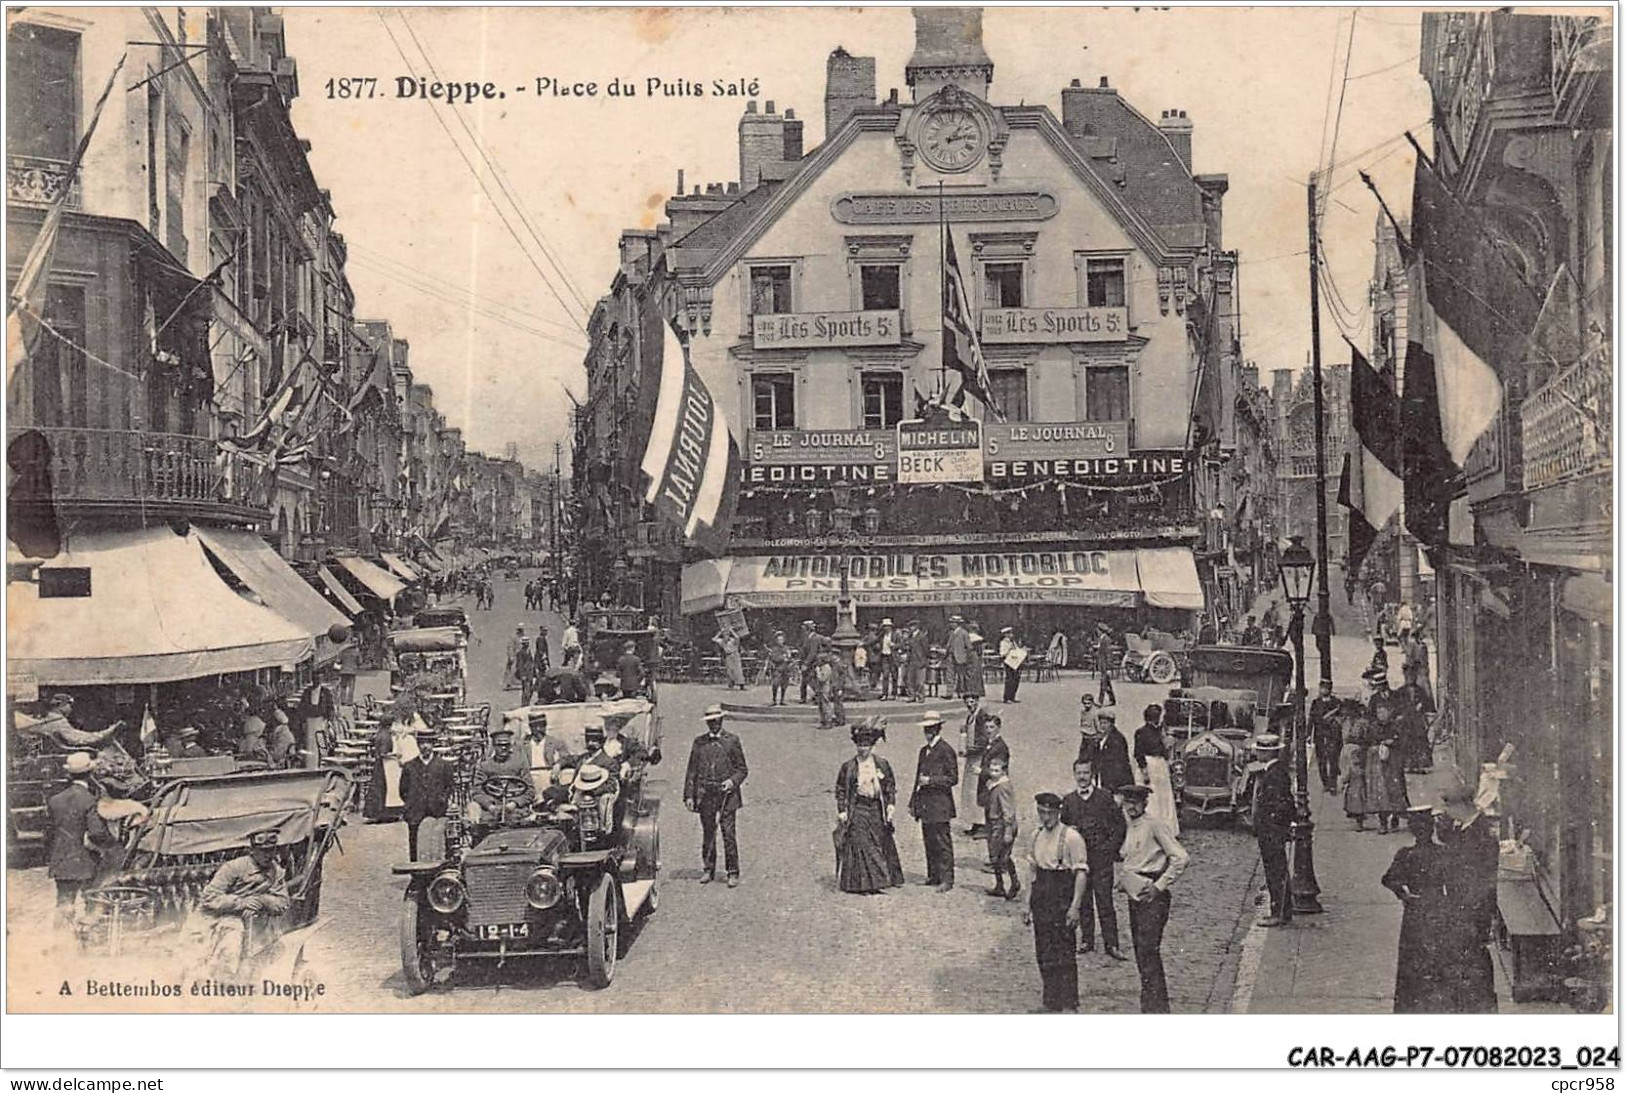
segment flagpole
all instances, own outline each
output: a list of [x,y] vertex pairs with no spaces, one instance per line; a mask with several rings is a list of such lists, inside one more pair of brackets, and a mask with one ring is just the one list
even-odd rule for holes
[[[939,230],[939,311],[945,315],[947,298],[946,285],[946,261],[947,233],[945,209],[944,182],[940,179],[938,184]],[[939,383],[938,396],[940,401],[946,404],[947,396],[946,333],[946,324],[943,323],[939,338],[943,343],[943,351],[939,353]]]

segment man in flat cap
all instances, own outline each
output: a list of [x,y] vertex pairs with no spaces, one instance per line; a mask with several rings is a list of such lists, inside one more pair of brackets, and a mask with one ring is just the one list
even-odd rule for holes
[[535,788],[531,780],[528,758],[515,750],[515,729],[509,722],[489,731],[491,753],[480,760],[476,769],[471,811],[474,822],[497,823],[504,812],[527,811],[534,799]]
[[1288,879],[1287,846],[1294,812],[1287,765],[1282,759],[1283,743],[1279,735],[1267,733],[1257,737],[1253,744],[1256,760],[1248,767],[1255,779],[1252,807],[1252,823],[1259,848],[1269,895],[1269,914],[1259,924],[1265,927],[1275,927],[1292,921],[1293,908]]
[[1043,983],[1043,1011],[1048,1012],[1075,1012],[1079,1009],[1076,934],[1088,885],[1087,849],[1083,837],[1073,828],[1061,823],[1062,799],[1054,793],[1044,792],[1035,797],[1040,825],[1032,840],[1030,852],[1032,876],[1030,901],[1023,920],[1033,926],[1036,958]]
[[954,747],[942,739],[943,718],[937,711],[926,711],[920,724],[926,741],[918,753],[916,778],[909,802],[909,813],[921,824],[927,868],[926,884],[935,886],[940,893],[954,888],[955,876],[951,823],[955,815],[954,789],[959,779],[957,756]]
[[717,830],[721,828],[728,887],[735,888],[739,885],[740,865],[736,831],[736,813],[742,805],[741,785],[749,774],[740,739],[724,729],[725,712],[720,705],[714,704],[705,710],[706,731],[696,737],[692,744],[684,782],[683,796],[685,807],[699,814],[702,826],[702,885],[715,879]]
[[1087,732],[1089,724],[1084,725],[1085,733],[1078,758],[1092,757],[1101,786],[1109,790],[1134,781],[1133,771],[1128,740],[1117,728],[1115,708],[1107,707],[1097,709],[1093,724],[1098,731],[1093,740],[1095,750],[1093,756],[1086,755],[1091,738]]
[[1128,897],[1130,928],[1141,985],[1140,1004],[1142,1013],[1166,1013],[1170,1011],[1165,975],[1160,948],[1171,905],[1170,888],[1188,865],[1189,855],[1166,824],[1146,813],[1151,787],[1129,783],[1118,786],[1116,792],[1122,800],[1128,827],[1121,853],[1118,884]]
[[199,898],[198,908],[208,926],[209,964],[220,973],[233,976],[246,959],[264,948],[280,934],[279,921],[291,907],[285,868],[276,858],[280,835],[276,828],[266,828],[248,835],[249,853],[221,864]]

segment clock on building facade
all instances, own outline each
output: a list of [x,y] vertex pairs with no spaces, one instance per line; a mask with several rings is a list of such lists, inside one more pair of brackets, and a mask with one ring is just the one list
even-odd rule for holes
[[966,106],[943,106],[931,111],[921,126],[918,151],[927,164],[940,171],[959,172],[975,166],[986,153],[988,136],[982,117]]

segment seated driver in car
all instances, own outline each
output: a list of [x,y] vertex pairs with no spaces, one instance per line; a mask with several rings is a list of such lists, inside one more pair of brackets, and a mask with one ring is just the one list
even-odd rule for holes
[[469,817],[472,822],[496,822],[502,814],[504,801],[490,791],[496,787],[490,784],[492,779],[513,779],[508,788],[512,795],[505,800],[510,814],[527,814],[534,800],[535,788],[531,780],[528,758],[514,750],[514,728],[504,725],[489,731],[492,752],[480,761],[476,769]]

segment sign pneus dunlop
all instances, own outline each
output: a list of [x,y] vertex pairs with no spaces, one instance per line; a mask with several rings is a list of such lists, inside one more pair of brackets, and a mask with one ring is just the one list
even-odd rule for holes
[[981,422],[974,419],[948,423],[912,419],[899,422],[897,428],[898,483],[903,484],[927,484],[981,482],[984,477]]

